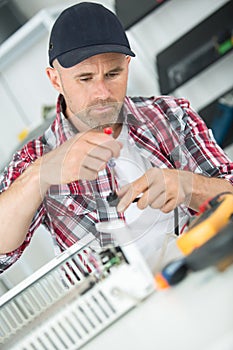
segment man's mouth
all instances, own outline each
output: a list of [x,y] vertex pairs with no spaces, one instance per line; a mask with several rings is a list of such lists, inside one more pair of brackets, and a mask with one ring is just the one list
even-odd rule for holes
[[112,112],[114,108],[113,106],[109,105],[99,105],[101,106],[96,106],[92,107],[92,111],[96,113],[102,113],[100,114],[105,113]]

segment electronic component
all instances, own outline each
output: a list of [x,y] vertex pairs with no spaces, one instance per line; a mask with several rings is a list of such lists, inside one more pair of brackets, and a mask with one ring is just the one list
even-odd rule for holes
[[78,349],[140,302],[151,294],[155,289],[154,279],[136,248],[131,245],[123,248],[111,246],[97,252],[89,247],[95,240],[94,236],[89,234],[40,269],[21,283],[3,295],[0,299],[0,350],[63,349]]

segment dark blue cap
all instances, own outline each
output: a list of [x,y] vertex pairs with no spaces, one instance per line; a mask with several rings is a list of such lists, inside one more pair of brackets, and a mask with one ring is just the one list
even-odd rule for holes
[[89,2],[82,2],[65,9],[59,16],[55,22],[51,32],[49,47],[49,62],[52,67],[53,59],[58,59],[59,63],[66,68],[71,67],[92,56],[103,53],[116,52],[132,56],[136,56],[131,50],[126,34],[121,23],[115,14],[100,4]]

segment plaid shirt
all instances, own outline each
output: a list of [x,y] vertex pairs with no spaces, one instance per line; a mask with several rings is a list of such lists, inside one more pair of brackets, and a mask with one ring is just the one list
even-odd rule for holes
[[[167,96],[146,98],[132,98],[126,97],[123,108],[124,121],[128,127],[129,142],[136,147],[141,156],[147,158],[153,166],[158,167],[182,169],[212,177],[224,178],[233,184],[233,164],[216,143],[211,132],[196,112],[192,110],[188,101],[182,98],[178,99]],[[0,256],[0,269],[4,270],[17,260],[29,243],[35,230],[42,223],[49,229],[58,247],[62,251],[91,231],[94,234],[102,247],[112,239],[109,235],[98,233],[95,228],[95,222],[105,221],[111,218],[115,218],[119,215],[114,208],[106,211],[106,198],[111,190],[111,172],[107,168],[100,172],[96,181],[78,181],[65,185],[52,185],[35,215],[23,244],[14,251],[5,255]],[[0,193],[6,190],[15,179],[34,161],[39,157],[57,147],[73,136],[78,132],[64,116],[61,112],[62,99],[60,95],[57,105],[57,116],[53,123],[41,137],[30,142],[14,155],[9,167],[4,172],[0,185]]]

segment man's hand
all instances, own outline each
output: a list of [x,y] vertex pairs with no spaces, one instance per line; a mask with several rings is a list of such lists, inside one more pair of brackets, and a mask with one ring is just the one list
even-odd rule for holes
[[109,135],[94,131],[87,132],[78,134],[55,149],[44,155],[28,167],[12,184],[7,191],[3,192],[0,197],[0,204],[1,208],[0,215],[1,226],[0,231],[0,254],[4,254],[12,251],[20,246],[24,241],[32,220],[46,193],[49,187],[54,184],[66,184],[76,180],[83,179],[91,180],[97,177],[99,171],[105,168],[106,164],[111,157],[118,157],[122,145]]
[[110,136],[100,132],[94,131],[87,131],[89,132],[80,133],[57,148],[46,154],[37,161],[37,166],[40,165],[40,175],[42,184],[52,185],[53,184],[66,184],[80,179],[91,180],[97,178],[99,171],[103,170],[111,157],[117,158],[120,154],[121,144]]
[[130,184],[123,187],[118,191],[118,196],[120,197],[120,201],[117,207],[118,211],[121,212],[125,211],[129,205],[133,202],[135,198],[140,197],[138,204],[138,208],[143,209],[150,205],[152,208],[159,209],[166,214],[182,203],[195,210],[198,210],[200,205],[207,199],[209,199],[222,192],[228,191],[232,192],[233,188],[229,182],[223,179],[207,177],[205,176],[186,171],[171,169],[151,168],[142,176]]

